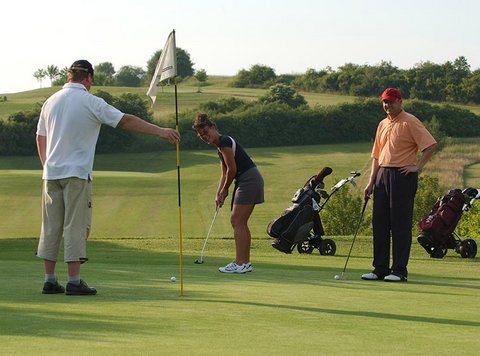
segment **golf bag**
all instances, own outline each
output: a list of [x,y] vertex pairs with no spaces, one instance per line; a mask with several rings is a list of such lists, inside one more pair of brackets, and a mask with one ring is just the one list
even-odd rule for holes
[[[354,183],[354,178],[361,174],[357,172],[353,172],[351,177],[343,179],[334,186],[330,195],[324,189],[324,184],[323,179],[332,173],[331,167],[325,167],[316,175],[307,180],[303,187],[296,191],[292,199],[293,205],[288,208],[278,217],[271,221],[267,227],[267,233],[273,238],[272,247],[284,253],[290,254],[296,246],[299,253],[312,253],[313,249],[317,248],[321,255],[334,255],[336,251],[336,246],[334,241],[330,239],[323,239],[324,231],[320,216],[320,212],[326,203],[335,192],[348,182]],[[321,198],[325,198],[324,203],[320,205]]]
[[475,240],[471,239],[462,240],[455,230],[464,212],[469,210],[476,199],[480,199],[480,194],[477,189],[472,188],[468,188],[463,190],[457,189],[452,189],[445,195],[437,200],[430,213],[423,218],[418,224],[420,231],[417,240],[426,251],[433,258],[443,258],[446,254],[448,249],[453,249],[464,258],[475,258],[477,251],[477,246]]

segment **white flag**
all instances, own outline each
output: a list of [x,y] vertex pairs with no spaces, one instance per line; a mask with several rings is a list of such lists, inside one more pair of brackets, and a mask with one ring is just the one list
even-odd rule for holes
[[153,103],[155,103],[156,97],[157,88],[159,83],[164,80],[175,77],[177,73],[176,52],[175,35],[174,29],[170,34],[164,47],[156,67],[150,86],[146,94],[151,98]]

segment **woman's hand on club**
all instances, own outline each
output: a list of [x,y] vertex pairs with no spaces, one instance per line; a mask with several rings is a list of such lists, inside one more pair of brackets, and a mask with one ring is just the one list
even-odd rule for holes
[[224,203],[226,198],[228,195],[228,191],[227,189],[223,189],[219,191],[216,198],[216,203],[217,207],[222,207]]

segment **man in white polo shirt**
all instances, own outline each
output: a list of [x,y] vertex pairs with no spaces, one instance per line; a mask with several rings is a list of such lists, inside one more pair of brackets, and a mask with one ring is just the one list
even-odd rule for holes
[[[86,262],[86,241],[90,230],[91,214],[91,181],[95,149],[101,126],[103,124],[128,130],[157,136],[174,144],[180,139],[179,133],[173,129],[160,127],[145,121],[133,115],[125,114],[108,104],[104,100],[89,93],[94,77],[93,66],[86,60],[79,60],[74,62],[68,71],[68,81],[63,88],[45,101],[40,114],[36,137],[38,152],[43,167],[42,224],[37,256],[44,260],[45,280],[42,294],[93,295],[98,291],[90,287],[80,278],[80,264]],[[68,281],[66,289],[58,283],[55,272],[56,263],[62,235],[64,239],[64,259],[68,266]]]

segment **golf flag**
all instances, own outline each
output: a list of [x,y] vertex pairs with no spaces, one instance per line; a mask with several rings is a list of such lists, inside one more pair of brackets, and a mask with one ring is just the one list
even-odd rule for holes
[[151,98],[153,103],[155,103],[158,86],[159,83],[167,79],[174,78],[177,74],[176,48],[175,39],[175,29],[170,34],[164,47],[161,54],[158,62],[149,88],[146,94]]
[[[175,78],[177,74],[176,45],[175,40],[175,29],[169,35],[158,62],[149,88],[146,94],[152,99],[152,105],[155,103],[158,84],[166,79]],[[183,253],[182,224],[181,201],[180,167],[180,148],[178,140],[176,144],[177,172],[178,203],[179,227],[179,254],[180,276],[180,295],[183,295]],[[175,106],[176,130],[179,133],[178,111],[177,84],[174,80]]]

